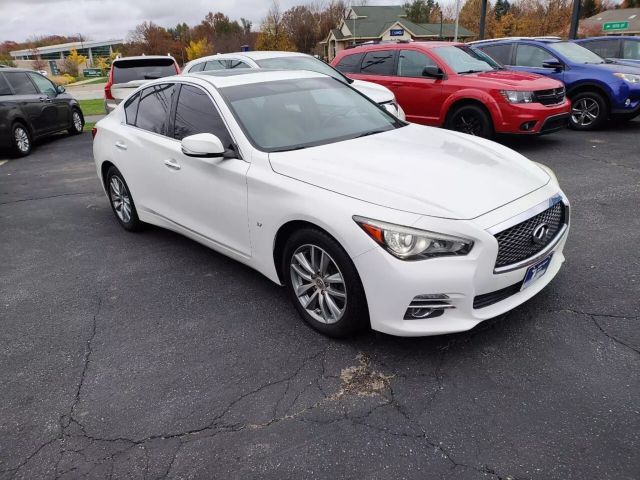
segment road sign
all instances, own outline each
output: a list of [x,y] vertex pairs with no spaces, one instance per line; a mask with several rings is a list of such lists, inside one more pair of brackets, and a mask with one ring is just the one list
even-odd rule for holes
[[627,30],[629,27],[629,22],[627,21],[621,21],[619,22],[607,22],[603,24],[603,31],[610,31]]

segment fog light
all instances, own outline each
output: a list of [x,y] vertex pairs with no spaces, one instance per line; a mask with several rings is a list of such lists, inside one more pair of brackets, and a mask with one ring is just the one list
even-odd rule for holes
[[629,98],[627,98],[624,103],[625,108],[626,107],[629,107],[631,103],[631,99]]
[[528,131],[532,130],[535,126],[537,122],[538,121],[530,121],[523,123],[520,127],[520,129],[524,131]]
[[415,297],[410,304],[405,313],[404,318],[406,320],[412,320],[432,318],[438,317],[442,315],[446,309],[451,309],[456,307],[450,303],[448,295],[444,294],[423,294]]

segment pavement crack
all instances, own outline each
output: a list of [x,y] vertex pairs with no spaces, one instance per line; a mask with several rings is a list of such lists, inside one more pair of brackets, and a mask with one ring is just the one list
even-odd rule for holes
[[18,203],[56,198],[70,196],[93,195],[97,195],[97,192],[93,191],[91,192],[84,192],[66,193],[54,195],[38,197],[32,197],[6,202],[0,203],[0,206],[5,205],[10,205]]

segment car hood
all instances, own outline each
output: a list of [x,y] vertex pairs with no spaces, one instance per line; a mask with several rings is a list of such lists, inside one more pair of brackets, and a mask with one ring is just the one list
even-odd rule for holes
[[556,80],[540,75],[521,71],[507,70],[498,70],[494,71],[460,75],[465,78],[473,79],[486,85],[496,88],[513,88],[517,90],[524,90],[528,91],[543,90],[562,87],[562,83]]
[[472,219],[517,199],[547,184],[550,180],[548,174],[521,155],[496,143],[456,132],[411,124],[401,128],[369,136],[296,151],[269,153],[269,159],[274,172],[329,190],[381,206],[424,215],[455,219]]
[[354,79],[350,85],[354,88],[373,100],[377,103],[382,103],[392,101],[395,99],[394,94],[387,88],[381,85],[370,82]]
[[592,67],[603,70],[607,70],[613,73],[620,72],[618,73],[640,74],[640,65],[636,65],[634,66],[630,63],[624,63],[616,61],[615,63],[593,64],[584,64],[580,66],[587,68]]

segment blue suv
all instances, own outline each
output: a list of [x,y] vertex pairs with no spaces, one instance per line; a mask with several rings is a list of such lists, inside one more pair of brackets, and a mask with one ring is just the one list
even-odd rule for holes
[[612,59],[618,62],[635,66],[640,66],[640,36],[607,36],[603,37],[594,37],[572,41],[588,49],[606,59]]
[[640,67],[608,62],[598,55],[575,43],[552,38],[508,38],[502,39],[472,42],[474,46],[511,69],[541,74],[564,82],[572,105],[569,126],[577,130],[591,130],[599,127],[609,118],[629,120],[640,114]]

